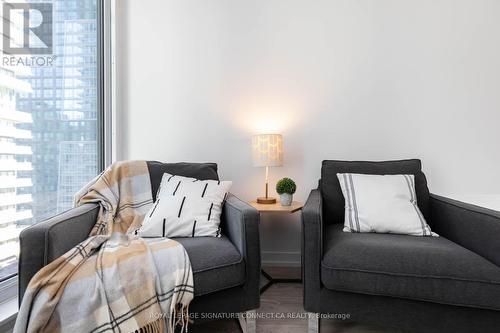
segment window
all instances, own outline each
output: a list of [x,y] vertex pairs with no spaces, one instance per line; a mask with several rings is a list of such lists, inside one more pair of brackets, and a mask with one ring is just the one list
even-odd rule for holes
[[[23,229],[71,208],[73,194],[102,170],[103,145],[101,132],[103,117],[101,96],[102,68],[100,62],[102,49],[100,45],[101,37],[101,0],[79,0],[78,4],[62,0],[53,0],[53,53],[56,57],[52,66],[3,68],[0,64],[0,154],[0,284],[7,281],[16,275],[19,250],[19,234]],[[48,2],[43,0],[27,2]]]

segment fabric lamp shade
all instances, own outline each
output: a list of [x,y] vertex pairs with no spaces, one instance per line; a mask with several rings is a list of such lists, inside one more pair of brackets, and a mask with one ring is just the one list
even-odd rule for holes
[[283,165],[283,139],[281,134],[261,134],[252,136],[252,144],[253,166],[258,167],[274,167]]

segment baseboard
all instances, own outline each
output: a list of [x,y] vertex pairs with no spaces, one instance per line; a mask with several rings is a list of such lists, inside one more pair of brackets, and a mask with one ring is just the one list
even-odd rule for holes
[[262,258],[261,259],[262,265],[276,266],[285,267],[301,267],[301,255],[300,251],[261,251]]

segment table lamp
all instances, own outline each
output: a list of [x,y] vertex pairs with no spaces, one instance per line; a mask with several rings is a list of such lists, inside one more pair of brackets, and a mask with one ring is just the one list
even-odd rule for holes
[[265,167],[265,197],[257,197],[257,203],[262,204],[272,204],[276,203],[276,199],[268,196],[268,185],[269,167],[282,166],[283,164],[283,139],[281,134],[261,134],[252,136],[252,144],[253,166],[258,167]]

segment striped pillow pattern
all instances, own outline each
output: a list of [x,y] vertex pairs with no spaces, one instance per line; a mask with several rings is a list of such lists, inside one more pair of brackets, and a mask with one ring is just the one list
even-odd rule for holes
[[136,234],[144,238],[161,237],[194,237],[207,236],[220,237],[220,218],[224,201],[233,182],[227,181],[201,180],[164,173],[154,204],[146,216],[141,227],[137,230]]
[[418,236],[439,236],[432,232],[417,204],[414,175],[375,175],[344,173],[338,173],[337,177],[340,183],[345,202],[344,232],[362,233],[367,232],[403,234]]

